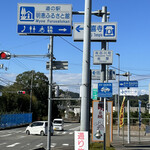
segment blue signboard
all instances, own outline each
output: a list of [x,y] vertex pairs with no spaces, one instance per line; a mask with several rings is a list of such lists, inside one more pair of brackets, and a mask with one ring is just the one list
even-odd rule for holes
[[24,35],[72,35],[72,5],[68,5],[52,4],[18,4],[18,21],[17,19],[18,25],[18,33]]
[[98,97],[112,97],[112,83],[98,83]]
[[132,87],[138,87],[138,81],[119,81],[119,87],[129,87],[127,88]]

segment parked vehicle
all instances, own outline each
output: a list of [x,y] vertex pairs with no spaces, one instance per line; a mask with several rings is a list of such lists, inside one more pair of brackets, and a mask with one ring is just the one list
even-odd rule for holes
[[64,120],[62,119],[54,119],[53,122],[53,130],[64,130]]
[[[31,134],[38,134],[42,136],[47,135],[48,127],[48,121],[38,121],[31,123],[28,127],[27,125],[26,131],[25,129],[26,134],[30,135]],[[53,126],[51,123],[51,135],[55,134],[54,133]]]

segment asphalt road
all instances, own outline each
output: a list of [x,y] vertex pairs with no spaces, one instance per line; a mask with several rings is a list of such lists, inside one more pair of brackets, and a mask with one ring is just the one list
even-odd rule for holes
[[[43,147],[46,149],[47,141],[47,136],[33,135],[26,135],[25,132],[25,127],[20,128],[10,129],[0,131],[0,150],[32,150],[37,149]],[[54,131],[54,135],[52,136],[51,137],[51,149],[54,150],[60,149],[63,150],[67,149],[69,150],[73,150],[74,148],[74,131],[79,131],[79,128],[80,124],[78,123],[65,123],[65,130],[63,131]]]

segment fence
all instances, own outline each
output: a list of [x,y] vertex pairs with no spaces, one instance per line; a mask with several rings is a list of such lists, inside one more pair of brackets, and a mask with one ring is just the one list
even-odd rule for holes
[[20,114],[1,114],[0,117],[0,129],[10,127],[18,126],[30,123],[32,122],[32,113],[22,113]]
[[[139,127],[139,118],[130,118],[130,131],[131,135],[135,135],[137,133],[138,135]],[[146,126],[150,126],[150,118],[141,118],[141,128],[140,129],[142,134],[140,135],[145,135],[146,127]],[[117,130],[118,122],[118,118],[113,118],[113,130]],[[126,135],[128,128],[127,130],[128,127],[127,122],[127,118],[124,118],[124,130]],[[120,129],[121,131],[120,133],[122,134],[122,129]]]

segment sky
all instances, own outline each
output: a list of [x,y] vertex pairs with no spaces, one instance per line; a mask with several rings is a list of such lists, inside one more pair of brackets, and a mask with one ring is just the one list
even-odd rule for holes
[[[109,50],[113,50],[113,63],[110,67],[110,69],[115,69],[118,73],[118,57],[115,53],[120,53],[120,73],[123,74],[129,71],[132,75],[129,80],[138,80],[139,90],[139,94],[148,94],[150,79],[149,43],[150,41],[149,34],[150,36],[150,29],[149,31],[150,23],[149,11],[150,1],[148,0],[92,0],[92,11],[102,10],[102,6],[107,6],[107,9],[110,14],[109,22],[117,22],[117,42],[109,42]],[[73,11],[84,11],[84,0],[15,0],[6,0],[0,2],[0,19],[1,17],[0,26],[0,50],[5,50],[9,51],[13,55],[46,55],[48,52],[48,45],[50,41],[49,36],[20,36],[17,32],[17,7],[18,3],[51,4],[72,4]],[[61,70],[53,71],[54,82],[61,85],[61,89],[76,91],[74,92],[79,92],[80,87],[82,80],[82,72],[83,42],[74,42],[73,36],[54,36],[54,50],[53,48],[54,56],[57,61],[68,61],[68,70]],[[0,64],[4,64],[4,69],[0,69],[0,84],[5,85],[15,81],[15,77],[19,74],[24,72],[33,70],[41,72],[48,76],[49,72],[46,68],[46,63],[49,59],[41,57],[38,58],[16,57],[9,60],[0,60]],[[101,42],[91,42],[91,69],[101,69],[100,65],[93,65],[93,50],[101,50]],[[80,22],[83,23],[84,21],[84,15],[73,15],[72,19],[72,23]],[[117,77],[116,80],[108,82],[113,82],[113,94],[117,93]],[[92,22],[100,22],[102,21],[101,17],[93,16],[92,14]],[[120,77],[120,80],[128,80],[124,77]],[[97,81],[93,81],[94,84]]]

